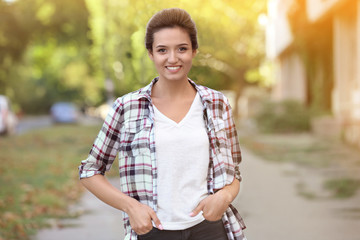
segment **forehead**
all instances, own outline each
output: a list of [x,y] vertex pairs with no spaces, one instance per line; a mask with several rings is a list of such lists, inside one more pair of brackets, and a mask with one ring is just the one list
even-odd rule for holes
[[188,33],[183,28],[177,27],[173,27],[175,28],[164,28],[154,33],[154,40],[153,45],[171,45],[175,44],[175,45],[184,43],[191,44],[190,37]]

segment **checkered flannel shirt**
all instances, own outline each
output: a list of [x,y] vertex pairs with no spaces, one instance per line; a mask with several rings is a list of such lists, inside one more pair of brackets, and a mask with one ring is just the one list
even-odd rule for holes
[[[105,120],[89,154],[87,159],[83,160],[79,168],[80,179],[99,174],[104,175],[110,168],[117,155],[119,155],[120,188],[122,192],[157,211],[157,169],[155,153],[154,128],[154,112],[151,99],[151,89],[159,78],[155,78],[149,85],[137,91],[125,95],[117,99]],[[222,93],[196,84],[190,78],[189,81],[195,88],[200,95],[204,110],[204,118],[210,143],[210,157],[208,175],[208,193],[212,194],[226,185],[231,183],[228,179],[237,179],[241,181],[239,166],[241,159],[241,153],[236,130],[231,113],[231,109],[227,99]],[[245,228],[242,218],[231,204],[224,214],[222,218],[229,240],[246,240],[242,230]],[[123,212],[124,225],[126,234],[125,239],[137,239],[136,233],[131,228],[128,215]]]

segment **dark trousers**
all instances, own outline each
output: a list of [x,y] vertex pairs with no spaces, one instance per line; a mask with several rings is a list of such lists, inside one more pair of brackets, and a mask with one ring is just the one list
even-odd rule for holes
[[140,240],[227,240],[227,236],[222,220],[212,222],[206,220],[190,228],[183,230],[161,230],[154,228],[149,232],[143,235],[139,235],[138,238]]

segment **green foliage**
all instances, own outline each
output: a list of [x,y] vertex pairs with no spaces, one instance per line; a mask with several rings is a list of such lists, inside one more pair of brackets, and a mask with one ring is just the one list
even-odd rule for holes
[[331,179],[327,180],[324,184],[325,189],[330,190],[333,194],[334,197],[339,198],[348,198],[354,196],[357,191],[360,187],[360,180],[358,180],[350,178],[341,178],[337,179]]
[[258,15],[265,12],[266,0],[224,1],[209,0],[206,4],[199,0],[187,0],[175,1],[155,0],[150,2],[143,0],[136,1],[98,0],[31,0],[6,3],[0,0],[0,94],[7,94],[18,108],[28,113],[37,113],[46,112],[52,103],[59,100],[75,101],[80,105],[97,105],[106,100],[105,79],[110,79],[115,85],[115,97],[144,86],[157,74],[144,46],[144,37],[146,24],[152,15],[163,8],[176,7],[184,8],[191,14],[197,24],[200,47],[198,55],[194,60],[194,66],[190,75],[193,79],[218,89],[233,89],[239,93],[247,81],[260,83],[264,80],[257,70],[264,56],[264,32],[257,21]]
[[265,102],[262,108],[256,116],[255,118],[258,127],[261,131],[266,132],[280,133],[281,132],[297,132],[308,131],[310,128],[310,113],[308,109],[303,105],[296,101],[292,100],[288,100],[281,102]]
[[[31,0],[27,1],[16,1],[10,4],[6,4],[1,1],[0,13],[0,93],[9,96],[15,104],[15,108],[30,113],[46,113],[53,102],[64,99],[84,104],[93,104],[99,101],[101,92],[99,86],[91,76],[92,72],[91,67],[87,60],[88,56],[87,49],[90,42],[87,37],[88,26],[87,28],[88,14],[83,0],[73,1],[67,0],[63,1],[45,0],[41,1]],[[64,73],[62,69],[69,70],[69,67],[73,70]],[[74,66],[78,67],[80,73],[76,70]],[[83,82],[78,81],[81,76]],[[86,81],[89,86],[85,86]]]

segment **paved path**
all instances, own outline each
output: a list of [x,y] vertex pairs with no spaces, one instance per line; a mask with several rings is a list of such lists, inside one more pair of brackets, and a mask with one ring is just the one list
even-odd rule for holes
[[[124,233],[123,228],[122,213],[98,200],[95,196],[88,192],[86,192],[81,199],[79,204],[72,207],[74,211],[83,211],[84,213],[81,217],[74,219],[69,219],[61,221],[60,224],[53,224],[56,226],[50,229],[45,229],[39,232],[34,238],[34,240],[116,240],[123,239]],[[111,183],[116,186],[120,185],[116,179],[110,179]],[[64,226],[64,228],[58,228],[57,225]]]
[[[360,240],[360,194],[353,198],[346,200],[323,199],[321,200],[311,200],[298,196],[296,185],[300,178],[308,178],[304,174],[294,175],[289,175],[289,165],[282,165],[278,163],[272,163],[262,160],[246,151],[244,155],[244,161],[242,169],[244,181],[241,192],[235,204],[243,214],[248,228],[245,231],[248,240],[346,240]],[[298,170],[290,166],[290,171]],[[311,175],[311,171],[306,171],[307,173]]]
[[[283,165],[276,163],[270,163],[260,159],[244,149],[244,161],[241,166],[244,180],[240,194],[234,202],[239,211],[243,215],[247,228],[244,232],[249,240],[360,240],[360,196],[347,200],[308,200],[298,195],[296,185],[300,177],[306,177],[306,175],[288,175],[289,165]],[[74,224],[71,228],[56,229],[56,228],[41,231],[33,240],[58,240],[62,239],[85,240],[101,240],[123,239],[121,213],[102,203],[90,194],[86,193],[81,201],[85,210],[90,210],[90,212],[75,220],[66,220],[65,225]],[[298,169],[290,167],[292,171]]]

